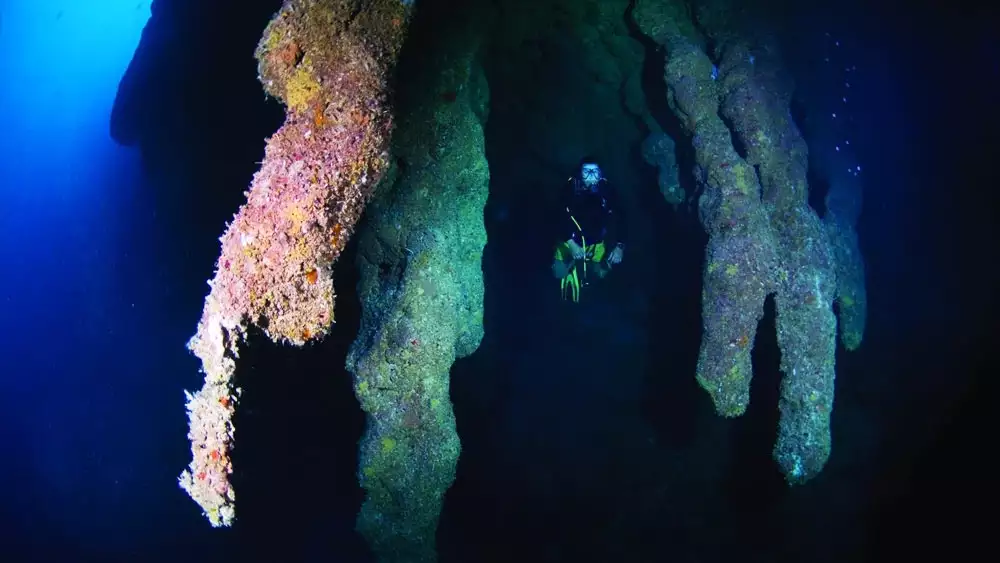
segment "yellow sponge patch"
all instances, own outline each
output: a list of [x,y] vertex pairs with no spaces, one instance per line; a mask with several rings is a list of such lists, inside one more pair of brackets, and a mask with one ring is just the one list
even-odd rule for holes
[[319,93],[320,89],[320,85],[314,77],[306,68],[307,64],[301,64],[287,81],[286,86],[286,90],[285,101],[290,109],[297,109],[301,110],[309,107],[312,101]]

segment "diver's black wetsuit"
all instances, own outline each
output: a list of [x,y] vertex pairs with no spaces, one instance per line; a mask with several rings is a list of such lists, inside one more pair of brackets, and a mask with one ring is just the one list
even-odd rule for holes
[[562,242],[572,239],[582,246],[595,244],[604,240],[608,253],[619,243],[624,243],[623,221],[619,213],[614,192],[606,179],[602,178],[599,182],[595,192],[583,185],[582,180],[577,177],[571,177],[568,181],[564,207],[565,219],[564,233],[560,234]]

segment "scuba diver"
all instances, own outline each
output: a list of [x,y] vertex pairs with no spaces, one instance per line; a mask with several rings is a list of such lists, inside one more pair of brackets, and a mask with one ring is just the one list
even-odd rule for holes
[[581,163],[578,175],[569,178],[562,213],[565,213],[563,233],[556,247],[552,269],[553,276],[561,280],[562,297],[567,298],[567,291],[574,302],[579,302],[580,288],[587,285],[589,275],[596,275],[599,279],[605,277],[612,267],[622,262],[625,248],[622,217],[616,208],[614,194],[596,161],[586,157]]

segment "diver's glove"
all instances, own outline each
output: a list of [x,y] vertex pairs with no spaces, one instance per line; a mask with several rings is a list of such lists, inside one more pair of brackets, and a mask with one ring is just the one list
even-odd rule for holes
[[613,249],[608,258],[607,261],[609,265],[616,265],[620,263],[623,259],[624,247],[624,243],[617,243],[616,247]]
[[583,247],[580,246],[576,241],[571,238],[566,243],[572,255],[575,260],[580,260],[585,258],[586,253]]

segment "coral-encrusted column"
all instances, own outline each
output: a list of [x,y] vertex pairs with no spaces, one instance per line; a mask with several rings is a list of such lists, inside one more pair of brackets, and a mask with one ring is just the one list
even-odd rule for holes
[[227,476],[233,471],[228,455],[233,443],[232,415],[240,393],[233,380],[238,346],[251,322],[262,328],[271,339],[297,345],[324,336],[334,320],[333,266],[387,166],[387,151],[392,118],[387,96],[387,83],[397,57],[409,18],[411,0],[287,0],[267,27],[256,53],[261,81],[267,93],[281,100],[287,107],[285,124],[267,141],[264,159],[246,194],[247,198],[221,238],[222,248],[198,330],[187,346],[201,359],[206,382],[198,392],[187,395],[193,460],[179,478],[180,484],[202,508],[213,526],[230,526],[235,516],[235,495]]

